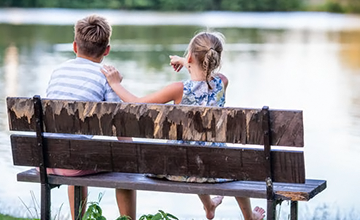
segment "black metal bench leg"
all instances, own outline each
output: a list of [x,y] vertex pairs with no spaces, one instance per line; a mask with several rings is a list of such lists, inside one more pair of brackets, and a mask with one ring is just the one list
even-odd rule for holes
[[41,184],[41,220],[47,220],[51,219],[51,189],[50,185],[45,183],[46,184]]
[[290,216],[291,220],[298,220],[298,202],[296,201],[291,201],[290,208],[291,209],[290,212]]
[[267,200],[267,210],[266,212],[267,220],[275,220],[276,218],[276,201],[272,200]]
[[276,200],[274,199],[273,184],[271,178],[266,178],[267,196],[267,210],[266,212],[267,220],[275,220],[276,218]]
[[82,206],[87,205],[82,203],[85,201],[82,201],[82,193],[83,187],[81,186],[74,186],[74,208],[75,218],[76,220],[80,220],[82,217]]

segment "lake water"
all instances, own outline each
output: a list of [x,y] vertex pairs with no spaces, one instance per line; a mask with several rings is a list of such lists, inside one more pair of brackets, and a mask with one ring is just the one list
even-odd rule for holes
[[[189,13],[164,13],[97,10],[67,10],[53,9],[43,10],[0,9],[0,115],[0,165],[1,169],[0,192],[0,212],[15,214],[21,216],[30,216],[29,209],[33,214],[39,199],[39,184],[16,182],[16,173],[25,169],[12,165],[5,101],[6,96],[32,96],[36,94],[44,96],[51,72],[58,64],[74,57],[71,45],[73,37],[73,23],[78,19],[90,14],[95,13],[106,16],[113,25],[112,48],[111,54],[105,59],[105,63],[115,65],[123,74],[125,78],[123,82],[129,90],[140,96],[154,91],[172,82],[189,78],[187,72],[173,73],[169,65],[168,55],[173,54],[182,55],[191,37],[197,32],[208,28],[222,32],[226,37],[225,52],[221,72],[228,76],[230,82],[227,93],[227,106],[260,108],[265,105],[277,109],[302,109],[304,113],[306,177],[316,179],[326,179],[329,185],[325,191],[308,202],[299,202],[299,219],[359,219],[360,205],[357,198],[360,194],[360,91],[360,16],[319,13],[241,13],[225,12]],[[147,192],[138,192],[137,215],[155,213],[159,209],[169,212],[182,219],[204,219],[204,213],[200,202],[196,195]],[[96,201],[100,192],[105,194],[100,204],[107,219],[114,219],[119,216],[116,205],[113,189],[90,188],[89,201]],[[52,213],[60,213],[61,219],[67,219],[69,211],[65,186],[52,191]],[[242,219],[234,198],[226,197],[217,212],[216,219]],[[284,202],[280,210],[280,219],[287,219],[288,204]],[[251,204],[266,207],[265,200],[254,199]],[[32,192],[37,201],[33,201]]]

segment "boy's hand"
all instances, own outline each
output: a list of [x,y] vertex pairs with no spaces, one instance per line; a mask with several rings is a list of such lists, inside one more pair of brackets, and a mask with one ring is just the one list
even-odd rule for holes
[[169,58],[170,56],[170,65],[173,67],[174,71],[179,72],[182,68],[184,65],[185,59],[183,57],[175,56],[170,55]]
[[110,86],[114,84],[120,84],[123,78],[121,74],[112,66],[102,65],[104,66],[100,69],[103,74],[105,75]]

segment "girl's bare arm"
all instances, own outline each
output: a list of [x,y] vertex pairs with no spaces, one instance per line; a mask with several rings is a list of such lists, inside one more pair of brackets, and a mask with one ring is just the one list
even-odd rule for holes
[[113,66],[104,66],[101,71],[107,78],[109,84],[115,92],[122,100],[126,102],[149,103],[165,103],[173,101],[177,104],[181,102],[183,91],[183,82],[176,82],[169,85],[158,91],[143,97],[138,97],[133,94],[122,86],[120,83],[122,80],[122,76]]

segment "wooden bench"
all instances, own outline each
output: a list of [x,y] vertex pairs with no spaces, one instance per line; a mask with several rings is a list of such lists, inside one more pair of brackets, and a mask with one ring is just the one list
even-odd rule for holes
[[[75,185],[76,204],[74,209],[79,210],[81,186],[101,187],[183,193],[249,197],[267,199],[267,219],[275,219],[276,204],[284,200],[291,200],[290,213],[292,219],[297,219],[298,201],[308,201],[326,188],[326,181],[305,179],[303,127],[302,111],[294,110],[270,110],[266,107],[259,109],[202,107],[194,106],[97,102],[84,102],[78,101],[41,99],[38,95],[31,98],[7,97],[7,104],[10,130],[22,132],[10,135],[14,165],[23,166],[40,167],[40,174],[33,169],[17,174],[17,181],[41,183],[41,220],[50,219],[50,197],[52,187],[62,185]],[[144,173],[180,175],[227,178],[242,180],[233,182],[209,184],[175,182],[145,177]],[[44,132],[144,138],[139,141],[120,141],[95,138],[86,140],[72,137],[63,138],[45,137]],[[47,175],[45,167],[75,169],[93,169],[104,173],[78,177],[68,177]],[[239,144],[226,147],[209,147],[194,145],[174,144],[163,141],[149,141],[145,139],[180,140],[190,140]],[[26,135],[23,131],[32,132]]]

